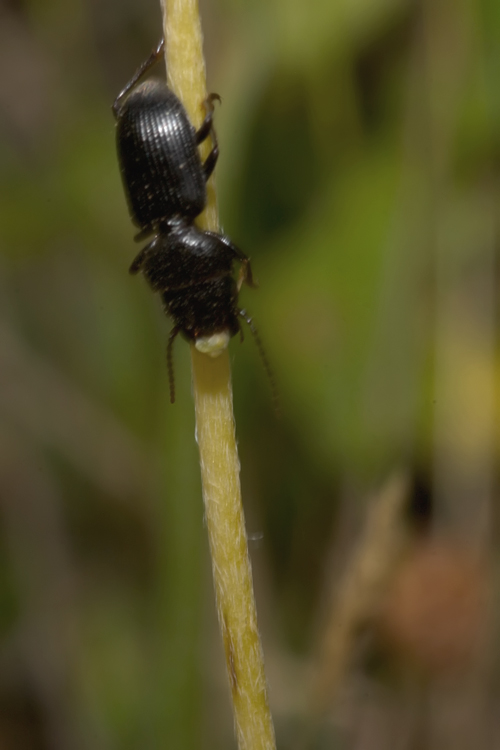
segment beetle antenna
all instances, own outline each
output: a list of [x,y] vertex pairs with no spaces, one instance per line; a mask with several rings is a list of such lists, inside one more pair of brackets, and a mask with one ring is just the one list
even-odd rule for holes
[[242,309],[237,312],[247,323],[253,336],[265,370],[271,386],[272,395],[274,410],[277,417],[279,418],[281,414],[279,394],[278,391],[275,377],[266,352],[259,334],[251,316],[249,316],[246,310]]
[[173,361],[173,344],[176,337],[179,332],[179,327],[174,327],[170,333],[167,346],[167,366],[169,382],[170,394],[170,402],[173,404],[175,401],[175,383]]

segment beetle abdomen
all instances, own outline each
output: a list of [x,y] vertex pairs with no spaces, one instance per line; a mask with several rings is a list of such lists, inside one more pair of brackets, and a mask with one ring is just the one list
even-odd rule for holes
[[169,220],[175,216],[194,219],[203,209],[206,202],[206,191],[205,180],[195,138],[195,132],[180,101],[163,82],[152,79],[140,85],[129,95],[120,111],[117,126],[118,153],[123,181],[131,216],[134,222],[143,229],[152,228],[163,219]]

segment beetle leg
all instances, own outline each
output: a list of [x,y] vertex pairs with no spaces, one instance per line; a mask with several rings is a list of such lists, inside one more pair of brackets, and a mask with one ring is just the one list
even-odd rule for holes
[[215,140],[215,135],[212,130],[213,124],[213,115],[214,109],[213,102],[216,100],[222,102],[219,94],[213,93],[208,96],[204,102],[205,108],[207,113],[199,129],[196,131],[195,138],[197,145],[203,142],[207,138],[211,131]]
[[258,288],[258,284],[253,278],[250,260],[247,256],[241,260],[242,281],[252,288]]
[[257,288],[258,286],[256,282],[254,281],[251,268],[250,261],[248,258],[242,259],[237,256],[241,263],[240,270],[238,276],[237,287],[238,293],[239,293],[243,284],[244,283],[253,288]]
[[206,182],[209,179],[215,168],[219,155],[219,150],[213,129],[212,131],[212,138],[214,142],[214,146],[203,164],[203,169]]
[[[146,258],[150,251],[155,245],[157,241],[158,237],[156,235],[153,240],[139,251],[129,268],[129,273],[135,275],[141,270]],[[134,239],[142,239],[139,235]]]
[[173,404],[175,401],[175,384],[173,362],[173,344],[176,337],[180,330],[178,327],[174,327],[170,333],[167,346],[167,365],[169,382],[170,394],[170,402]]
[[219,150],[216,133],[213,127],[213,100],[221,101],[219,95],[212,92],[205,101],[205,106],[207,110],[207,114],[201,126],[195,136],[197,145],[204,141],[211,133],[212,141],[212,149],[203,165],[203,171],[207,182],[215,168],[219,155]]
[[160,59],[164,51],[164,38],[162,38],[157,47],[150,55],[146,61],[138,68],[134,75],[118,95],[113,104],[112,109],[115,117],[117,120],[121,104],[123,99],[137,83],[142,76]]
[[154,230],[152,227],[148,227],[144,229],[143,229],[139,232],[133,237],[134,242],[140,242],[147,238]]
[[231,250],[236,260],[241,263],[240,279],[238,283],[238,291],[240,290],[242,283],[244,283],[253,288],[258,288],[258,283],[254,280],[251,267],[250,259],[225,235],[207,230],[205,233],[217,238],[218,239]]
[[133,261],[129,268],[129,273],[133,275],[137,274],[140,271],[146,256],[146,248],[143,248],[136,256]]
[[129,273],[133,275],[137,274],[141,269],[144,262],[146,258],[147,253],[149,249],[149,245],[140,250],[138,254],[137,254],[129,268]]

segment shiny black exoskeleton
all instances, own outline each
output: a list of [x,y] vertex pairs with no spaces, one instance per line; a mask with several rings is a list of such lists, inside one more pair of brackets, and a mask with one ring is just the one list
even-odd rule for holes
[[[168,359],[172,401],[174,397],[171,355],[174,338],[179,332],[201,350],[215,356],[240,329],[240,318],[246,319],[255,335],[252,321],[238,306],[238,293],[242,282],[253,285],[249,260],[226,236],[196,228],[193,222],[206,206],[206,182],[215,168],[218,156],[218,148],[212,123],[213,101],[219,97],[213,94],[206,100],[207,115],[198,131],[193,127],[182,104],[164,82],[154,79],[138,84],[139,80],[163,54],[163,41],[136,73],[114,102],[113,109],[117,123],[116,133],[119,163],[131,219],[141,230],[135,239],[142,239],[154,233],[152,241],[138,253],[130,268],[131,273],[142,272],[153,290],[160,293],[167,314],[172,318],[174,326],[169,338]],[[201,162],[197,146],[212,135],[213,148],[205,162]],[[238,284],[233,276],[234,260],[242,263]]]

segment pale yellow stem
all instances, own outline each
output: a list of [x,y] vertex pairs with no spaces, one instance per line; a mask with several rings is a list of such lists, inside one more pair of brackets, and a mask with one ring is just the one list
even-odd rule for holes
[[[236,445],[229,359],[227,350],[215,359],[201,353],[191,346],[197,431],[206,519],[211,552],[217,609],[225,651],[234,712],[235,726],[240,750],[275,750],[275,736],[268,702],[262,650],[259,635],[241,496],[239,473],[240,468]],[[194,125],[199,126],[205,114],[204,101],[207,97],[200,21],[197,0],[163,0],[168,83],[182,101]],[[198,223],[201,227],[218,231],[218,217],[213,179],[208,184],[208,206]],[[202,152],[205,157],[211,147],[208,138]]]

